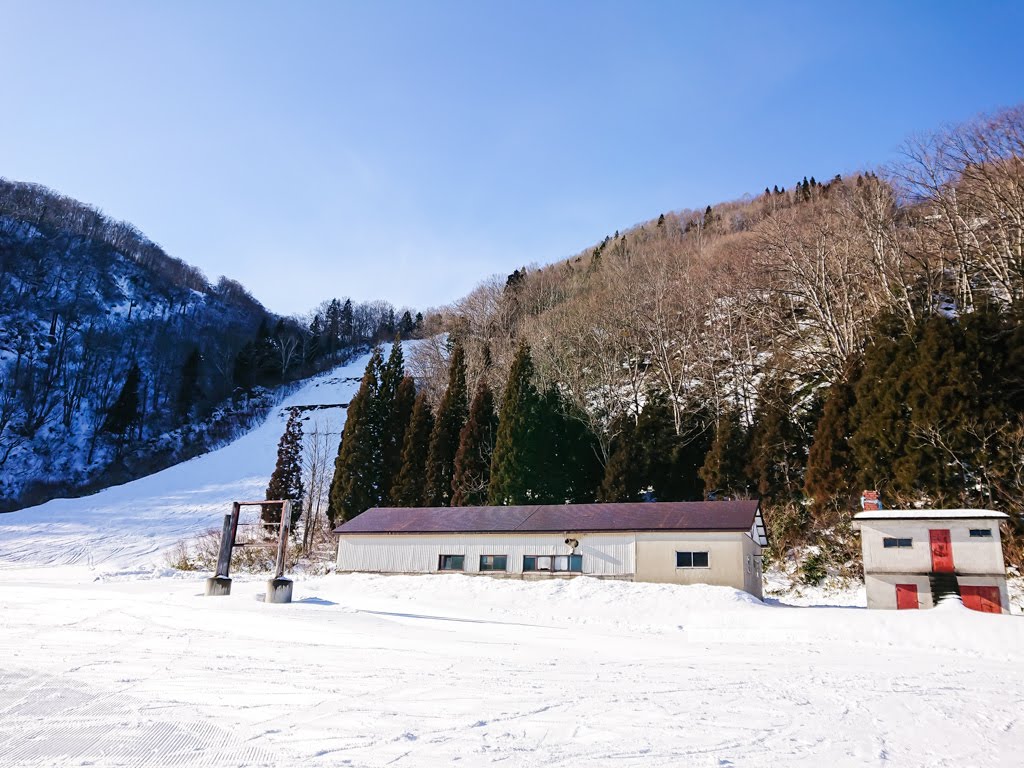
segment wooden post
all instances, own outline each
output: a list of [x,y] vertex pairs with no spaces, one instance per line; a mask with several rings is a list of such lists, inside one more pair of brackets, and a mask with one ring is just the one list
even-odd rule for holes
[[280,535],[279,537],[275,575],[274,579],[280,579],[284,575],[288,538],[290,527],[291,509],[292,501],[286,500],[282,503],[281,510]]
[[225,578],[229,577],[230,562],[240,511],[240,506],[237,502],[233,504],[232,513],[225,516],[222,532],[222,537],[216,572],[217,577]]

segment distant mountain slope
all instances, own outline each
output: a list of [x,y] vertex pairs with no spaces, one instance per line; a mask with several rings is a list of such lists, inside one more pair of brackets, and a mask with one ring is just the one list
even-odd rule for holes
[[[143,474],[199,451],[258,409],[248,395],[236,404],[225,403],[240,379],[240,353],[265,340],[270,347],[270,328],[289,331],[237,282],[224,278],[212,286],[198,270],[169,255],[129,224],[112,221],[95,209],[36,185],[0,180],[0,511],[99,487]],[[252,368],[264,364],[250,353]]]
[[[278,443],[291,406],[348,403],[357,388],[368,358],[364,356],[310,380],[276,407],[260,426],[222,448],[148,476],[83,498],[55,499],[39,506],[0,515],[0,564],[25,566],[67,564],[99,567],[103,570],[164,567],[164,552],[178,541],[219,525],[233,500],[262,498],[275,463]],[[303,427],[308,435],[315,424],[322,432],[339,433],[346,415],[343,407],[312,411]]]

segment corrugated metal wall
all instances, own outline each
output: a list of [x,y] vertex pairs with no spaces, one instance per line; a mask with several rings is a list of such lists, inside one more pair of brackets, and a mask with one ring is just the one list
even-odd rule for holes
[[583,573],[610,577],[635,574],[635,535],[631,533],[607,534],[575,534],[527,534],[505,535],[501,534],[389,535],[352,535],[339,537],[338,570],[401,573],[422,573],[437,572],[440,555],[465,555],[465,572],[478,572],[480,555],[508,555],[508,573],[521,573],[524,555],[569,555],[570,549],[564,542],[567,537],[576,538],[580,543],[575,552],[583,557]]

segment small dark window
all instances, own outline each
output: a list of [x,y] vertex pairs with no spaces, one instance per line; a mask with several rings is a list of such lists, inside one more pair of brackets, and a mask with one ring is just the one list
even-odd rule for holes
[[507,555],[482,555],[480,558],[479,571],[507,571]]
[[912,538],[901,538],[885,537],[883,540],[883,544],[884,548],[912,548]]
[[569,555],[569,571],[572,572],[582,573],[582,555],[574,555]]
[[464,555],[441,555],[439,559],[439,570],[444,571],[460,571],[464,570]]
[[969,537],[976,538],[992,538],[992,531],[989,529],[970,529]]
[[688,551],[684,552],[676,552],[676,568],[705,568],[709,567],[709,553],[706,551]]

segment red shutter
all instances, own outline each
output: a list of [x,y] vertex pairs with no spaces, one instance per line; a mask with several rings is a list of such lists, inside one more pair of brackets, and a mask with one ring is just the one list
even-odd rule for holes
[[917,584],[895,584],[897,609],[919,609],[918,589]]
[[939,573],[950,573],[954,572],[954,567],[950,533],[950,530],[929,530],[930,538],[932,561],[932,571]]
[[961,586],[961,595],[963,604],[968,608],[981,612],[996,613],[1002,613],[999,587],[985,586]]

